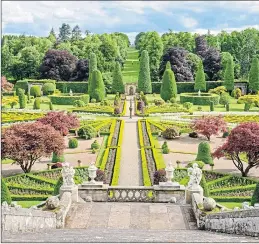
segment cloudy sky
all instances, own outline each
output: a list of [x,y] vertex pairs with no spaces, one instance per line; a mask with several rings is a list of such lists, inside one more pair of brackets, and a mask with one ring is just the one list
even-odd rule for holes
[[136,34],[142,31],[150,31],[154,30],[162,34],[170,29],[173,31],[188,31],[202,33],[206,33],[209,28],[213,34],[223,30],[227,31],[240,30],[250,27],[259,28],[259,1],[233,2],[235,1],[209,2],[193,1],[187,2],[173,1],[95,1],[33,1],[4,1],[2,4],[2,34],[21,34],[41,36],[47,36],[52,26],[57,33],[60,26],[64,23],[68,23],[72,27],[78,24],[83,32],[88,29],[93,33],[98,33],[123,32],[129,35],[130,39],[133,40]]

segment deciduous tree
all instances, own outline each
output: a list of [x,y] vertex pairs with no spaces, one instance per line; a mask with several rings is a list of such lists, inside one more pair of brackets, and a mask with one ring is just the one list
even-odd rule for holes
[[20,165],[20,166],[25,173],[29,173],[33,165],[42,157],[46,157],[51,156],[52,152],[59,154],[61,154],[65,148],[64,139],[59,132],[49,125],[45,125],[39,122],[35,122],[33,123],[25,123],[13,125],[9,127],[3,131],[1,143],[2,155],[3,158],[8,158],[13,160]]
[[[231,131],[229,136],[227,137],[227,141],[214,152],[212,156],[219,158],[229,155],[233,162],[236,167],[241,173],[243,177],[247,176],[251,168],[259,166],[259,123],[253,122],[246,122],[240,124]],[[242,159],[244,154],[246,155],[247,163]]]
[[191,125],[192,129],[198,133],[202,134],[203,135],[210,141],[211,136],[213,135],[217,135],[220,133],[218,132],[223,132],[227,131],[227,125],[223,118],[220,116],[204,116],[204,117],[197,119],[194,120]]
[[53,127],[56,130],[63,136],[67,135],[69,131],[70,130],[68,129],[77,128],[80,126],[79,120],[76,115],[75,115],[71,113],[66,113],[63,111],[59,111],[61,112],[48,112],[46,116],[42,118],[41,118],[37,120],[43,124],[49,125]]

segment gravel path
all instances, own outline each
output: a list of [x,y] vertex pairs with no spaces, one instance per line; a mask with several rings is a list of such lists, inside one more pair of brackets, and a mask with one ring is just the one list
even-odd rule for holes
[[[137,120],[132,119],[132,120],[128,118],[129,116],[129,106],[130,104],[128,96],[127,98],[127,112],[125,118],[123,118],[125,121],[125,125],[124,129],[122,147],[122,151],[120,167],[119,186],[137,186],[142,185],[141,169],[141,165],[139,155],[139,146],[138,148],[139,142],[138,144]],[[134,115],[132,116],[134,119]],[[134,114],[134,110],[133,113]]]

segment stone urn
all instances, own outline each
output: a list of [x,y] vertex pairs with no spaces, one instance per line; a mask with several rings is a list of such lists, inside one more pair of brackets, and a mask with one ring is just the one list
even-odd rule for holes
[[88,167],[89,176],[91,180],[90,182],[93,183],[95,183],[95,180],[94,180],[97,174],[97,168],[94,164],[96,163],[92,162],[89,168]]
[[173,166],[172,167],[172,163],[171,160],[166,168],[165,167],[167,181],[168,183],[173,181],[172,180],[174,176],[174,170],[175,170]]
[[216,206],[216,202],[213,198],[205,197],[203,201],[203,206],[205,211],[212,211]]
[[46,208],[50,210],[52,210],[58,207],[60,202],[58,197],[56,196],[53,196],[49,197],[46,201]]

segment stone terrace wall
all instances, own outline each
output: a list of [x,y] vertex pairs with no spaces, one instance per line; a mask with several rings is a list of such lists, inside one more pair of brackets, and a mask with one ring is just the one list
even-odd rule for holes
[[2,231],[15,232],[23,232],[38,231],[44,229],[55,229],[56,227],[56,214],[51,212],[44,211],[35,209],[18,208],[16,207],[2,206]]
[[205,224],[205,228],[206,230],[210,230],[228,233],[247,235],[254,236],[259,236],[259,209],[251,209],[249,210],[242,210],[220,213],[216,213],[207,215],[206,217]]

